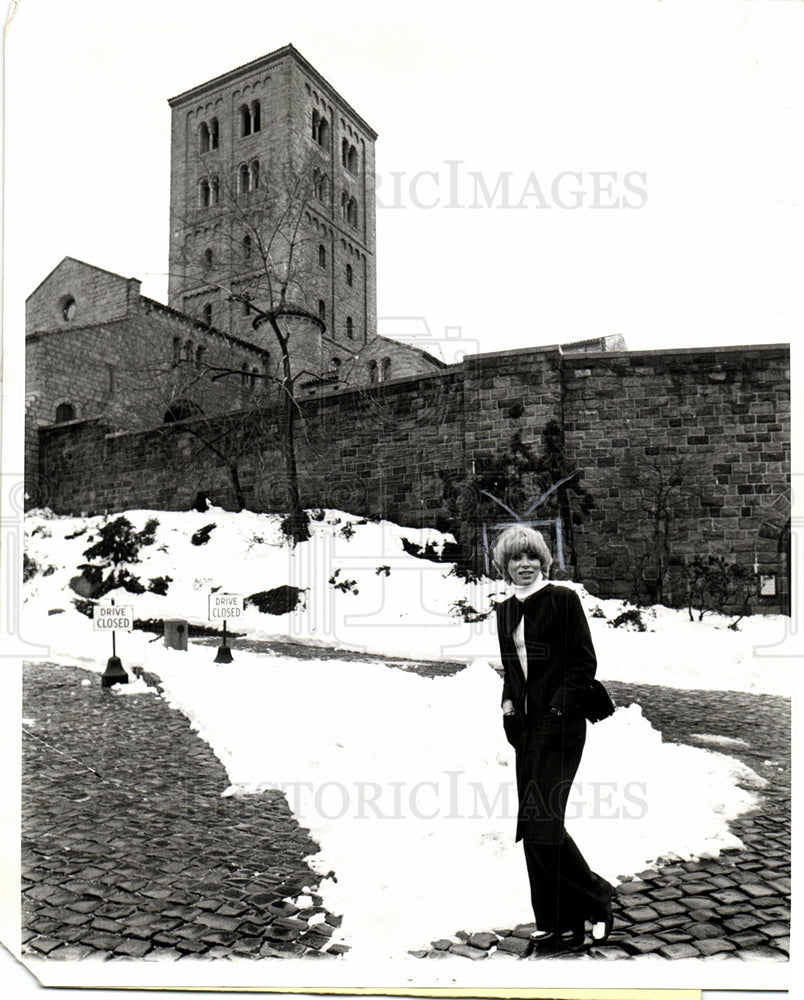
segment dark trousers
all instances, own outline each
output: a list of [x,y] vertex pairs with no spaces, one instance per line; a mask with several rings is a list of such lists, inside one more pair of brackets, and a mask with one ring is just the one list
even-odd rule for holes
[[581,926],[585,921],[596,922],[604,919],[607,903],[612,893],[612,886],[600,876],[592,872],[572,838],[566,832],[560,844],[543,844],[523,840],[535,920],[539,930],[560,932]]

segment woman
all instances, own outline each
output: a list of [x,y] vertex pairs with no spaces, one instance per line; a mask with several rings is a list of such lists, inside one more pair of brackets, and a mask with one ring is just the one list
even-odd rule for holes
[[547,954],[584,943],[585,921],[593,922],[592,939],[600,942],[608,938],[612,923],[612,885],[591,870],[563,825],[567,800],[581,757],[587,731],[583,705],[597,666],[590,633],[579,598],[573,590],[547,582],[552,558],[541,534],[524,526],[513,526],[502,533],[495,546],[493,557],[496,568],[515,591],[512,597],[497,606],[497,625],[504,675],[502,702],[504,732],[516,751],[516,772],[519,803],[516,839],[523,841],[537,930],[536,950]]

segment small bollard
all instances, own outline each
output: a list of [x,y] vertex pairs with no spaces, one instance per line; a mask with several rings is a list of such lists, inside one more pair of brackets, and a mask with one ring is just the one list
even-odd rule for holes
[[118,683],[129,683],[129,678],[122,665],[120,658],[114,655],[108,659],[106,668],[101,678],[101,682],[102,688],[106,688]]
[[163,642],[166,647],[181,650],[187,651],[188,647],[188,624],[186,621],[177,619],[165,620],[163,624]]
[[227,643],[227,627],[226,618],[223,621],[223,630],[222,643],[218,650],[215,658],[213,662],[218,663],[231,663],[233,660],[231,649]]
[[218,649],[216,656],[213,662],[218,663],[229,663],[233,662],[232,652],[229,646],[221,645]]

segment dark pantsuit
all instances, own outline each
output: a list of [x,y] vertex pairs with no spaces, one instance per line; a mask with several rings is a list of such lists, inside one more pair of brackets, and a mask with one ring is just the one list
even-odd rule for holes
[[[514,711],[507,720],[506,733],[516,752],[516,772],[519,803],[516,840],[523,840],[536,924],[543,931],[576,930],[586,921],[604,920],[612,892],[611,884],[591,870],[564,826],[568,796],[581,760],[586,734],[583,704],[597,666],[589,628],[578,596],[570,589],[549,584],[522,601],[514,596],[497,607],[498,633],[504,670],[503,703],[510,702]],[[528,670],[523,670],[513,637],[521,619]]]
[[545,844],[523,841],[535,921],[540,930],[561,932],[579,927],[587,920],[594,922],[605,918],[606,905],[611,895],[611,885],[591,870],[571,837],[566,832],[563,842],[558,844]]

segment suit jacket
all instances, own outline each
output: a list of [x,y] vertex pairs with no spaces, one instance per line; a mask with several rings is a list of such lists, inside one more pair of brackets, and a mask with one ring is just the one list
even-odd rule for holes
[[[504,672],[502,701],[511,699],[517,713],[523,714],[526,693],[529,713],[549,712],[554,706],[563,713],[571,714],[581,711],[581,701],[596,673],[596,658],[589,628],[580,600],[573,589],[549,583],[521,603],[515,595],[497,606],[498,635]],[[512,637],[520,618],[520,608],[525,621],[524,635],[528,661],[528,677],[526,682]]]

